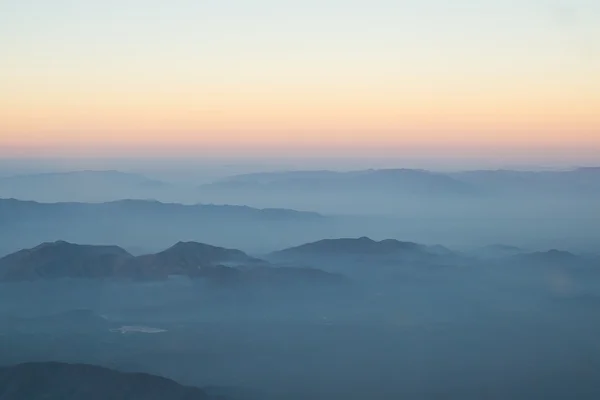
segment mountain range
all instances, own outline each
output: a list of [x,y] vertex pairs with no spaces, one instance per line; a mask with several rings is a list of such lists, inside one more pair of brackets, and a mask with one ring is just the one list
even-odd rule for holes
[[311,268],[279,268],[266,262],[249,256],[241,251],[192,242],[180,242],[162,252],[135,257],[117,246],[104,246],[82,245],[59,241],[51,243],[46,243],[8,255],[0,259],[0,281],[14,282],[64,278],[83,279],[121,279],[144,280],[164,280],[171,276],[183,276],[191,278],[203,278],[213,283],[224,284],[265,283],[341,283],[342,277]]
[[471,195],[477,192],[475,187],[461,182],[447,175],[423,170],[405,169],[387,169],[383,170],[366,170],[346,172],[322,171],[303,171],[260,173],[234,176],[220,180],[214,183],[202,186],[202,190],[242,190],[259,189],[269,191],[278,191],[282,190],[296,192],[311,190],[340,191],[355,191],[356,189],[379,192],[384,191],[390,194],[402,194],[425,195],[440,194]]
[[438,172],[410,169],[386,169],[343,172],[327,171],[296,171],[246,174],[225,178],[199,187],[201,197],[207,201],[239,205],[242,199],[244,204],[260,207],[286,206],[290,208],[316,211],[328,214],[343,214],[382,215],[425,218],[488,218],[492,216],[506,218],[543,218],[547,220],[558,217],[578,218],[582,216],[597,218],[596,205],[600,199],[600,168],[580,168],[566,171],[532,171],[488,170],[457,172]]
[[[232,203],[232,196],[241,194],[250,195],[259,190],[275,195],[281,192],[294,193],[321,191],[329,193],[363,191],[389,195],[416,196],[455,196],[464,197],[495,196],[600,195],[600,167],[585,167],[566,170],[545,171],[497,170],[478,170],[454,172],[439,172],[420,169],[397,168],[393,169],[371,169],[350,171],[302,170],[251,173],[223,177],[196,187],[192,183],[184,184],[153,179],[140,174],[110,170],[89,170],[18,175],[0,178],[0,197],[49,202],[101,202],[125,199],[154,199],[162,201],[175,201],[187,203],[211,202],[217,199],[229,199],[224,203]],[[278,207],[290,207],[284,203]]]
[[408,262],[425,264],[437,261],[447,262],[456,259],[457,254],[442,246],[429,246],[411,242],[400,241],[393,239],[388,239],[376,241],[367,237],[354,238],[326,239],[286,249],[272,253],[267,257],[271,260],[279,260],[283,262],[301,263],[306,262],[310,264],[322,260],[330,260],[361,264],[386,263],[402,264]]
[[201,187],[205,190],[242,190],[260,189],[272,191],[290,190],[294,191],[315,190],[337,191],[359,189],[407,195],[461,195],[524,194],[535,194],[542,195],[548,193],[557,194],[558,189],[568,193],[579,194],[583,193],[600,195],[600,167],[596,168],[580,168],[562,171],[524,171],[502,170],[481,170],[445,173],[414,169],[391,169],[363,170],[346,172],[326,171],[299,171],[256,173],[232,176]]
[[541,252],[515,252],[512,246],[494,246],[508,251],[498,253],[490,252],[489,247],[469,253],[456,252],[440,245],[432,246],[389,239],[378,241],[365,237],[355,238],[325,239],[267,254],[264,260],[252,257],[237,249],[229,249],[196,242],[180,242],[161,252],[136,257],[118,246],[81,245],[60,241],[41,244],[33,248],[21,250],[0,258],[0,281],[29,281],[64,278],[89,279],[164,280],[172,276],[184,276],[190,278],[202,278],[216,284],[265,283],[337,283],[343,280],[339,273],[343,274],[358,266],[362,272],[367,267],[384,265],[396,268],[402,266],[416,267],[462,265],[486,265],[490,259],[496,264],[553,267],[584,267],[600,265],[599,258],[580,256],[566,251],[552,250]]
[[149,178],[139,174],[121,172],[112,170],[106,171],[85,170],[79,171],[45,173],[21,175],[0,178],[0,197],[7,198],[16,198],[24,200],[49,201],[82,201],[97,202],[128,198],[135,198],[140,199],[153,198],[162,192],[170,189],[171,185],[165,182]]
[[[141,251],[153,252],[179,240],[219,243],[227,247],[254,249],[262,251],[261,247],[275,248],[286,246],[293,241],[305,240],[321,230],[328,219],[316,213],[281,209],[260,209],[243,206],[199,205],[188,205],[139,200],[127,200],[104,203],[43,203],[10,199],[0,199],[0,256],[19,249],[31,247],[44,242],[53,242],[61,239],[74,242],[93,243],[117,243],[126,248],[142,247]],[[288,231],[286,235],[279,234],[284,229]]]
[[341,272],[350,265],[359,265],[366,268],[378,265],[409,266],[415,267],[453,265],[457,266],[474,265],[480,265],[484,266],[492,264],[507,265],[553,267],[600,267],[600,258],[596,256],[579,255],[566,251],[553,249],[546,251],[531,252],[514,246],[504,245],[494,245],[466,252],[459,252],[440,245],[428,245],[391,239],[377,241],[367,237],[353,238],[326,239],[297,246],[274,252],[268,255],[267,259],[274,262],[287,263],[295,265],[318,265],[324,268],[328,265],[341,265]]

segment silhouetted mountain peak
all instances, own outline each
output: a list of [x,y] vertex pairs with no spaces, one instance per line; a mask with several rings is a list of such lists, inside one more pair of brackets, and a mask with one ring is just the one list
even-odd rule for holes
[[397,253],[409,251],[427,251],[427,246],[411,242],[404,242],[393,239],[388,239],[380,241],[376,241],[368,237],[354,238],[326,239],[302,245],[277,252],[277,254],[332,254],[336,255],[353,254],[384,254]]
[[171,247],[156,255],[166,259],[172,259],[187,260],[191,262],[197,262],[201,264],[209,264],[211,265],[229,261],[236,261],[240,262],[247,261],[253,261],[254,259],[250,257],[245,253],[236,249],[228,249],[197,242],[186,242],[180,241]]
[[358,238],[357,241],[367,243],[374,243],[375,241],[369,237],[363,236]]
[[50,252],[58,256],[61,255],[67,256],[76,254],[85,256],[87,255],[91,256],[96,255],[117,255],[126,257],[132,255],[123,249],[114,245],[87,245],[77,244],[61,240],[50,242],[46,242],[39,245],[28,251],[31,252]]
[[66,241],[62,240],[56,240],[58,241],[49,242],[45,242],[33,248],[32,250],[40,250],[48,248],[56,248],[61,247],[66,248],[71,246],[75,246],[75,245]]
[[114,275],[114,270],[133,257],[133,256],[123,249],[117,246],[81,245],[62,241],[56,241],[41,244],[31,249],[26,249],[8,255],[0,259],[0,280],[34,280],[40,278],[60,278],[67,277],[76,278],[106,277]]

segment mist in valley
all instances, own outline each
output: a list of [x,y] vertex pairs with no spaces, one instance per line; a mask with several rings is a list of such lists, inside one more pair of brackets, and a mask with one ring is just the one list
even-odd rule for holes
[[599,216],[595,203],[600,195],[600,171],[593,168],[552,171],[433,171],[418,169],[286,170],[276,166],[260,171],[212,167],[222,172],[209,178],[168,179],[169,174],[81,169],[69,171],[41,170],[6,176],[0,181],[0,330],[0,368],[53,362],[94,365],[122,373],[145,373],[174,380],[175,384],[198,388],[210,398],[243,399],[596,399],[600,394],[600,348],[597,344],[600,322],[597,311],[600,298]]

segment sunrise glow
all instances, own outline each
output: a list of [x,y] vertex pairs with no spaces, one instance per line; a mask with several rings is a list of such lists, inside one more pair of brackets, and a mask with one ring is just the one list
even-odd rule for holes
[[584,0],[569,2],[568,9],[540,0],[511,5],[499,0],[449,6],[440,0],[414,1],[306,1],[293,6],[270,0],[252,1],[252,8],[244,1],[118,1],[91,2],[37,1],[0,3],[0,44],[3,54],[0,66],[0,154],[72,154],[99,149],[106,154],[136,152],[160,154],[161,148],[175,154],[248,153],[293,155],[316,150],[357,154],[365,147],[390,150],[427,149],[434,153],[450,149],[463,152],[490,152],[523,148],[600,150],[600,5]]

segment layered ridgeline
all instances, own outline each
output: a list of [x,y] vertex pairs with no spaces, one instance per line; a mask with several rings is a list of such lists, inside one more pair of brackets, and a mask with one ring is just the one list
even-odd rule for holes
[[184,386],[172,380],[157,376],[143,373],[124,373],[102,367],[80,364],[71,364],[55,362],[25,363],[8,367],[0,367],[0,399],[7,400],[101,400],[109,399],[132,400],[215,400],[224,398],[211,396],[206,391],[199,388]]
[[373,275],[374,267],[385,266],[397,270],[407,267],[416,268],[461,266],[494,267],[500,266],[509,267],[600,267],[600,259],[595,255],[581,255],[554,249],[547,251],[532,252],[512,246],[502,245],[488,246],[468,252],[459,252],[440,245],[428,245],[391,239],[378,241],[365,237],[355,238],[325,239],[271,253],[261,259],[250,256],[241,250],[225,248],[196,242],[180,242],[163,251],[157,253],[135,256],[117,246],[89,245],[74,244],[64,241],[48,242],[29,249],[24,249],[0,258],[0,281],[30,281],[61,278],[90,279],[164,280],[172,276],[207,279],[213,282],[229,283],[236,282],[338,282],[343,279],[335,273],[343,274],[360,271]]
[[328,219],[316,213],[279,209],[260,209],[242,206],[212,205],[189,205],[140,200],[127,200],[104,203],[43,203],[10,199],[0,199],[0,256],[45,242],[51,242],[59,239],[82,243],[116,243],[128,249],[138,249],[136,253],[154,252],[180,240],[218,243],[227,247],[251,249],[260,252],[284,247],[294,242],[305,241],[322,230]]
[[[30,174],[0,177],[0,197],[40,201],[94,202],[117,200],[126,198],[137,199],[153,198],[164,201],[197,202],[205,196],[209,202],[222,196],[230,203],[238,195],[258,195],[262,192],[271,196],[281,193],[299,195],[363,193],[376,195],[445,196],[460,196],[463,200],[467,197],[483,195],[520,196],[563,196],[600,195],[600,167],[587,167],[567,170],[530,171],[518,170],[476,170],[456,172],[442,172],[405,168],[356,170],[352,171],[304,170],[250,173],[224,177],[200,186],[192,182],[183,184],[157,180],[140,174],[118,171],[88,170]],[[282,203],[283,208],[291,206]]]
[[487,170],[446,173],[412,169],[375,169],[344,172],[330,171],[301,171],[254,173],[229,177],[200,187],[203,198],[212,201],[236,205],[242,198],[244,204],[260,207],[271,207],[276,206],[312,210],[325,213],[364,214],[381,214],[414,218],[428,218],[424,221],[431,225],[430,217],[457,218],[464,224],[466,217],[487,219],[496,218],[579,218],[583,216],[597,219],[596,205],[600,199],[600,168],[581,168],[565,171],[535,171]]
[[477,193],[477,188],[445,174],[413,169],[382,169],[380,170],[365,170],[345,172],[327,171],[301,171],[254,173],[234,176],[222,179],[213,183],[200,186],[203,190],[217,192],[221,190],[239,191],[260,189],[272,192],[282,191],[300,192],[304,191],[345,192],[354,192],[358,189],[378,193],[428,195],[436,194],[441,195],[453,194],[458,195],[469,195]]
[[373,169],[344,172],[332,171],[300,171],[253,173],[224,178],[213,183],[200,186],[206,192],[223,193],[230,191],[240,193],[249,193],[253,190],[266,190],[270,193],[287,191],[300,193],[305,192],[362,192],[373,194],[426,196],[437,195],[445,196],[454,195],[467,196],[490,195],[536,195],[540,196],[551,195],[600,195],[600,168],[579,168],[574,170],[553,171],[482,170],[446,173],[415,169]]
[[195,242],[180,242],[162,252],[135,257],[120,247],[112,246],[79,245],[62,241],[43,244],[11,254],[0,259],[0,281],[30,281],[61,278],[90,279],[164,280],[171,276],[183,276],[191,278],[203,278],[216,283],[249,283],[312,282],[335,283],[341,281],[341,277],[312,268],[280,268],[258,259],[251,257],[239,250],[223,248]]
[[0,178],[0,197],[53,202],[65,201],[100,202],[126,198],[139,199],[154,198],[162,193],[176,190],[173,185],[138,174],[128,173],[117,171],[103,171],[85,170],[83,171],[76,171],[30,174],[5,177]]

